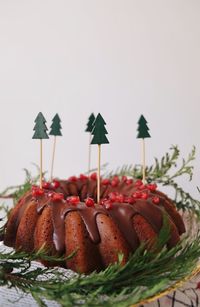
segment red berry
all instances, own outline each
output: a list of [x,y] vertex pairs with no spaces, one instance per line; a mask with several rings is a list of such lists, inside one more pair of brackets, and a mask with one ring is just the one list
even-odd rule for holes
[[54,193],[53,191],[49,192],[47,195],[50,199]]
[[117,185],[121,182],[120,181],[118,176],[114,176],[111,182],[111,186],[114,187],[119,186]]
[[148,184],[147,187],[150,191],[155,191],[157,189],[157,185],[155,184]]
[[88,179],[88,176],[84,175],[85,174],[80,174],[79,178],[80,178],[81,181],[84,181]]
[[116,196],[116,202],[123,203],[124,201],[124,195],[122,194],[120,194]]
[[78,205],[76,204],[80,203],[80,199],[79,196],[71,196],[67,197],[67,202],[71,203],[69,204]]
[[104,198],[100,200],[100,205],[102,205],[103,206],[105,202],[105,201],[109,200],[106,198]]
[[141,198],[142,193],[137,191],[133,193],[132,196],[132,197],[136,199]]
[[50,182],[44,182],[43,181],[42,186],[44,189],[49,189],[50,187]]
[[118,186],[118,182],[116,180],[112,180],[111,183],[112,188],[113,187],[117,187]]
[[114,192],[112,192],[108,194],[109,200],[113,202],[117,201],[116,200],[116,193]]
[[148,199],[148,193],[147,192],[143,192],[141,195],[141,198],[144,199]]
[[124,200],[125,204],[126,203],[132,204],[135,203],[135,199],[132,197],[125,197]]
[[38,188],[33,189],[32,192],[32,196],[40,196],[44,195],[44,190],[38,187]]
[[102,185],[109,185],[110,184],[110,180],[108,179],[103,179],[101,182]]
[[52,185],[54,189],[56,189],[60,187],[60,182],[57,180],[53,180],[53,181]]
[[127,185],[131,185],[133,183],[133,179],[127,179],[126,183]]
[[135,186],[138,187],[142,185],[143,185],[143,184],[142,180],[138,179],[135,183]]
[[87,207],[94,207],[95,201],[94,203],[94,199],[93,199],[89,197],[85,199],[85,203]]
[[38,189],[38,186],[34,185],[33,184],[31,188],[33,192],[34,190]]
[[122,181],[125,182],[127,181],[127,176],[122,176]]
[[146,187],[146,185],[144,184],[141,185],[137,188],[140,190],[144,190]]
[[62,193],[53,193],[51,196],[52,200],[55,201],[63,200],[64,198],[64,194]]
[[104,207],[108,210],[112,209],[112,202],[108,200],[104,202]]
[[155,204],[159,204],[160,200],[161,199],[157,196],[156,196],[152,198],[152,202]]
[[95,172],[90,175],[90,179],[95,180],[97,180],[97,173]]
[[68,181],[75,182],[76,182],[78,178],[76,176],[72,176],[68,178]]

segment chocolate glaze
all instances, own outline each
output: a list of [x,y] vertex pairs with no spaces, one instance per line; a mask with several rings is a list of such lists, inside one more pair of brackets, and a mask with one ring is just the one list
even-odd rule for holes
[[[45,207],[46,205],[51,206],[52,210],[53,234],[53,240],[56,250],[61,254],[65,252],[65,219],[68,213],[74,211],[79,213],[86,227],[90,238],[94,244],[99,244],[101,240],[98,228],[97,219],[98,214],[103,214],[109,216],[116,224],[130,247],[130,250],[135,251],[139,244],[139,240],[136,232],[134,228],[133,217],[137,214],[143,217],[156,233],[159,233],[163,222],[163,211],[166,212],[163,208],[163,203],[167,200],[164,194],[160,195],[160,206],[152,204],[151,197],[146,200],[138,199],[133,205],[125,203],[114,203],[111,210],[107,210],[102,206],[96,204],[95,207],[88,207],[82,202],[77,205],[71,205],[62,200],[53,202],[47,195],[48,191],[47,191],[43,196],[33,197],[31,192],[21,200],[23,203],[19,210],[17,218],[15,222],[15,228],[16,232],[22,216],[30,202],[34,201],[39,216]],[[56,189],[56,192],[62,192],[65,197],[72,195],[78,195],[82,201],[87,197],[91,197],[96,198],[96,188],[97,184],[95,180],[87,180],[75,182],[71,182],[62,180],[60,183],[60,187]],[[124,182],[121,182],[117,187],[113,187],[110,185],[101,187],[101,196],[106,197],[111,192],[116,191],[126,196],[129,196],[138,189],[134,184],[128,185]],[[180,220],[183,224],[181,217],[177,224],[175,219],[171,218],[180,231]],[[152,192],[148,195],[153,196],[158,195]]]

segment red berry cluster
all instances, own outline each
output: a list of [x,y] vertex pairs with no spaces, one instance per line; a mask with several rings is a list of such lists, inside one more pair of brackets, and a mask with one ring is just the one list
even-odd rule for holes
[[100,201],[100,206],[101,204],[104,208],[108,210],[112,209],[113,204],[112,206],[113,202],[109,199],[105,198]]
[[64,200],[64,194],[62,193],[51,193],[51,191],[48,195],[51,199],[53,201],[57,201]]
[[85,205],[88,207],[94,207],[95,203],[94,199],[89,197],[88,196],[85,200]]
[[78,205],[76,204],[80,203],[80,200],[79,196],[71,196],[67,197],[66,201],[67,199],[67,203],[74,205]]
[[42,184],[42,188],[45,189],[52,189],[50,188],[55,189],[56,189],[60,187],[60,182],[58,180],[54,179],[52,183],[48,182],[45,182],[45,180]]
[[36,197],[39,196],[43,196],[44,194],[44,190],[37,186],[32,186],[32,196]]

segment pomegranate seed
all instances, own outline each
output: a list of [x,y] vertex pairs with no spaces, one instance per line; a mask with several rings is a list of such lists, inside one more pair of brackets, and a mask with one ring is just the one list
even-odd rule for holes
[[147,187],[150,191],[155,191],[157,189],[157,185],[155,184],[148,184]]
[[133,179],[127,179],[126,183],[127,185],[131,185],[133,183]]
[[122,176],[122,181],[125,182],[127,181],[127,176]]
[[112,202],[108,200],[104,202],[104,207],[108,210],[112,209]]
[[144,199],[148,199],[148,193],[147,192],[143,192],[141,195],[141,198]]
[[159,204],[160,200],[160,198],[156,196],[152,198],[153,203],[155,204]]
[[122,194],[120,194],[116,196],[116,202],[123,203],[124,201],[124,195]]
[[90,175],[90,179],[95,180],[97,180],[97,173],[95,172]]
[[50,182],[44,182],[43,181],[42,186],[44,189],[49,189],[50,187]]
[[65,199],[64,198],[64,197],[63,193],[53,193],[51,197],[53,201],[57,201]]
[[124,201],[125,203],[134,204],[135,203],[135,199],[132,197],[125,197]]
[[110,180],[108,179],[104,179],[101,181],[102,185],[109,185],[110,184]]
[[115,202],[116,200],[116,193],[112,192],[111,193],[110,192],[108,196],[110,201]]
[[38,189],[38,186],[34,185],[33,184],[31,188],[33,192],[34,190]]
[[52,184],[53,188],[56,189],[60,187],[60,182],[58,180],[54,180]]
[[72,176],[68,178],[68,181],[75,182],[76,182],[78,178],[76,176]]
[[135,192],[132,194],[132,197],[138,199],[136,198],[141,198],[141,192],[137,192],[139,191]]
[[103,206],[106,200],[107,201],[109,199],[105,198],[103,199],[101,199],[99,204]]
[[121,182],[120,181],[118,176],[114,176],[111,182],[111,186],[114,187],[119,186],[117,185]]
[[143,184],[142,180],[139,179],[135,182],[135,186],[138,187],[143,185]]
[[94,199],[93,199],[89,197],[86,199],[85,198],[85,203],[87,207],[94,207],[94,203],[95,205]]
[[43,190],[39,188],[35,189],[33,189],[32,192],[32,196],[40,196],[44,195],[44,190]]
[[46,195],[50,198],[51,198],[54,193],[55,192],[50,192]]
[[87,178],[89,177],[83,174],[80,174],[79,179],[82,181],[89,179]]
[[67,197],[67,202],[72,203],[70,204],[77,205],[80,201],[80,200],[79,196],[69,196],[71,197]]
[[141,185],[137,188],[140,190],[144,190],[146,187],[146,185],[144,184]]

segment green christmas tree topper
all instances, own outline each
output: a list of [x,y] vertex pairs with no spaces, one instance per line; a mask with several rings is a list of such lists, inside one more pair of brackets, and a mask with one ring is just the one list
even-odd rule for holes
[[89,132],[91,133],[94,127],[94,123],[95,119],[94,113],[91,113],[91,114],[88,119],[86,130],[84,131]]
[[32,138],[35,139],[47,139],[49,138],[47,133],[46,131],[48,130],[46,126],[46,120],[41,112],[40,111],[35,120],[35,125],[33,130],[35,131],[35,132]]
[[52,120],[52,124],[50,128],[51,128],[49,135],[58,136],[62,136],[61,130],[62,128],[60,122],[61,124],[61,120],[58,114],[56,114]]
[[141,115],[138,122],[138,130],[137,128],[138,133],[137,138],[147,138],[151,137],[148,131],[149,131],[149,129],[147,125],[147,122],[144,116],[142,115]]
[[99,113],[96,118],[94,123],[94,127],[92,131],[93,138],[92,139],[91,144],[97,144],[99,145],[104,144],[108,144],[109,142],[106,136],[108,133],[105,127],[106,123],[100,113]]

